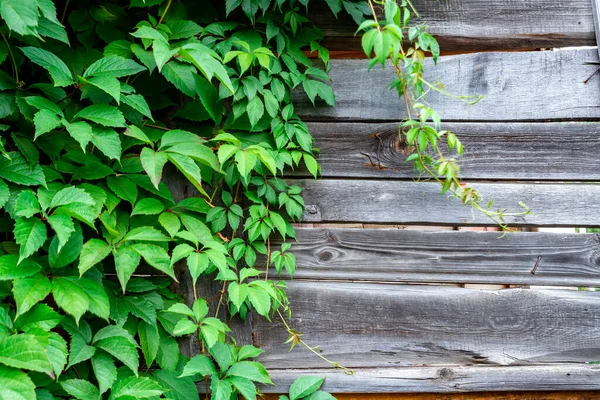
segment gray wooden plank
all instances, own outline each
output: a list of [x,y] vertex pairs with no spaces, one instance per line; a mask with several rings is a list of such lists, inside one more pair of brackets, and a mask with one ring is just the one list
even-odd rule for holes
[[[293,369],[269,371],[275,385],[261,386],[261,391],[268,393],[287,393],[292,381],[301,376],[317,376],[326,378],[323,389],[333,393],[416,393],[421,392],[440,393],[494,391],[525,391],[600,390],[600,368],[596,365],[569,365],[490,367],[486,366],[438,367],[374,368],[356,369],[354,375],[347,375],[338,370],[326,369]],[[539,398],[523,396],[528,399]]]
[[[485,95],[485,99],[474,105],[468,105],[463,102],[432,91],[427,97],[429,103],[440,115],[443,121],[519,121],[581,119],[600,118],[600,77],[592,78],[586,85],[585,80],[596,69],[595,65],[585,65],[584,61],[598,61],[598,55],[595,49],[582,50],[494,53],[479,53],[440,57],[436,68],[430,60],[425,62],[425,79],[432,83],[439,80],[451,93],[463,95]],[[306,121],[331,121],[335,120],[358,121],[397,121],[405,118],[404,104],[395,93],[387,88],[394,78],[393,70],[389,65],[384,69],[377,67],[368,72],[366,60],[333,60],[330,74],[336,98],[337,107],[329,107],[321,103],[315,108],[303,92],[295,92],[293,96],[297,111]]]
[[600,53],[600,46],[599,48],[600,42],[600,1],[598,0],[591,0],[592,8],[592,12],[594,24],[595,32],[596,46],[598,49],[599,55]]
[[[431,33],[436,36],[443,51],[466,51],[499,50],[561,47],[589,45],[594,45],[594,25],[590,0],[578,0],[572,1],[552,0],[542,3],[536,0],[513,1],[507,0],[493,0],[484,2],[477,0],[440,1],[422,0],[413,0],[415,6],[421,15],[421,19],[414,19],[414,23],[426,23]],[[337,20],[323,2],[310,3],[309,11],[310,17],[323,31],[326,37],[325,44],[331,50],[361,50],[360,35],[355,35],[357,24],[343,11]]]
[[[493,225],[490,219],[481,213],[474,211],[457,200],[446,195],[440,195],[440,184],[426,182],[408,182],[385,180],[348,180],[332,179],[310,180],[288,180],[292,184],[297,184],[304,187],[303,196],[305,203],[303,222],[346,222],[449,225]],[[591,227],[600,226],[600,213],[598,213],[598,200],[600,196],[600,185],[591,183],[585,184],[490,183],[474,183],[469,185],[478,190],[485,206],[492,197],[495,201],[494,208],[519,211],[518,201],[522,201],[533,210],[531,214],[522,216],[507,216],[504,221],[515,226],[548,226]]]
[[[292,313],[291,327],[311,346],[317,346],[322,355],[348,368],[377,368],[407,366],[460,365],[536,365],[566,363],[585,363],[600,360],[600,293],[565,290],[544,290],[510,289],[493,291],[468,289],[446,286],[420,286],[353,283],[288,281]],[[328,368],[328,364],[299,345],[290,353],[286,330],[262,318],[254,318],[253,323],[253,343],[266,351],[259,358],[267,368]]]
[[[600,122],[556,122],[552,123],[447,123],[441,128],[454,132],[463,141],[465,148],[464,156],[459,158],[462,178],[469,179],[556,180],[600,180]],[[412,163],[404,162],[410,151],[405,142],[399,140],[398,129],[399,123],[325,123],[315,122],[307,124],[320,153],[318,157],[323,177],[382,178],[414,178],[419,176]],[[290,176],[310,176],[305,169],[288,172]]]
[[[447,231],[428,231],[385,229],[296,228],[297,243],[292,243],[292,250],[297,260],[298,269],[293,278],[299,279],[393,282],[474,283],[555,286],[577,286],[600,287],[600,236],[596,234],[565,234],[513,232],[506,238],[499,239],[499,232]],[[539,256],[543,256],[535,274],[531,272]]]

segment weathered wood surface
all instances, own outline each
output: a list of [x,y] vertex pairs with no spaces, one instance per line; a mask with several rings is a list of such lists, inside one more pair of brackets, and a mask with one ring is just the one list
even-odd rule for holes
[[[333,393],[412,393],[425,392],[436,393],[492,391],[575,390],[600,390],[600,368],[595,365],[554,365],[550,366],[482,367],[430,367],[357,369],[354,375],[346,375],[340,371],[322,369],[304,370],[300,369],[280,370],[271,370],[270,374],[277,386],[261,387],[263,392],[284,393],[297,376],[306,375],[326,377],[323,388]],[[525,400],[556,400],[600,399],[600,393],[596,393],[594,397],[533,397],[484,397],[480,399]],[[473,400],[481,398],[458,395],[449,399]],[[430,398],[437,400],[447,400],[445,396]]]
[[600,46],[599,48],[600,42],[600,1],[598,0],[591,0],[592,6],[592,12],[594,24],[595,32],[596,46],[599,50],[598,50],[600,55]]
[[[291,328],[303,334],[302,338],[311,345],[318,346],[324,356],[350,368],[382,368],[406,366],[461,365],[520,366],[565,363],[584,363],[600,360],[600,293],[563,290],[504,289],[495,291],[467,289],[448,286],[422,286],[354,283],[288,281],[292,312]],[[253,343],[266,351],[258,358],[269,368],[326,368],[330,366],[300,346],[289,352],[287,333],[283,328],[262,318],[254,318],[253,323]],[[530,382],[530,390],[537,390],[535,373],[526,377]],[[490,388],[475,385],[470,390],[486,390]],[[502,390],[516,390],[520,388],[508,386]],[[406,387],[398,391],[410,391]],[[343,391],[352,391],[350,387]]]
[[[296,228],[297,242],[292,244],[292,250],[297,259],[298,269],[294,277],[298,279],[392,282],[471,283],[556,286],[577,286],[600,287],[600,239],[598,234],[562,234],[513,232],[507,238],[499,239],[499,232],[440,231],[428,231],[385,229],[322,229]],[[543,257],[535,274],[530,274],[539,255]]]
[[[543,392],[508,392],[498,393],[490,392],[442,394],[422,393],[372,393],[368,394],[362,393],[347,393],[335,394],[336,400],[597,400],[600,393],[592,391]],[[278,400],[279,395],[275,394],[265,394],[265,400]]]
[[[440,1],[422,0],[413,0],[414,5],[421,15],[420,19],[414,19],[416,23],[426,23],[431,33],[437,38],[443,51],[504,50],[530,48],[541,48],[594,45],[594,25],[590,0],[577,0],[573,1],[553,0],[542,2],[538,0],[524,0],[520,1],[498,0],[483,1],[477,0]],[[326,37],[325,45],[332,50],[361,50],[360,35],[354,36],[357,27],[356,23],[343,11],[337,20],[322,1],[309,4],[310,19],[323,29]]]
[[[459,200],[440,194],[440,185],[436,183],[381,180],[341,180],[335,179],[307,180],[288,180],[292,184],[297,184],[304,187],[303,195],[305,203],[303,222],[361,222],[433,225],[494,224],[486,216],[463,205]],[[600,196],[600,184],[477,183],[469,185],[478,190],[485,206],[490,198],[495,199],[494,208],[507,208],[511,211],[521,211],[517,203],[522,200],[532,210],[532,214],[519,216],[506,216],[505,221],[516,226],[584,226],[591,227],[600,226],[600,213],[598,213],[598,200]]]
[[[425,63],[425,79],[432,83],[440,80],[450,93],[464,95],[485,95],[485,99],[474,105],[468,105],[461,101],[433,92],[428,95],[427,100],[440,115],[443,121],[519,121],[585,119],[600,118],[600,79],[597,75],[586,84],[584,82],[595,69],[595,65],[584,65],[585,61],[598,61],[597,49],[582,50],[497,53],[479,53],[440,57],[437,68],[430,60]],[[366,60],[333,60],[330,74],[336,96],[336,108],[320,104],[314,108],[305,94],[298,92],[294,94],[296,110],[305,121],[397,121],[405,118],[404,104],[396,93],[386,87],[394,80],[393,69],[389,66],[383,70],[380,66],[368,71]]]
[[[459,159],[463,179],[544,180],[600,180],[600,122],[559,122],[553,123],[446,123],[442,128],[454,132],[463,141],[465,148],[464,156]],[[323,177],[332,178],[341,177],[364,178],[414,178],[419,176],[412,163],[404,162],[410,151],[406,143],[399,140],[398,129],[400,123],[322,123],[316,122],[307,124],[316,144],[321,150],[318,160],[322,168]],[[293,176],[310,176],[304,168],[289,173]]]

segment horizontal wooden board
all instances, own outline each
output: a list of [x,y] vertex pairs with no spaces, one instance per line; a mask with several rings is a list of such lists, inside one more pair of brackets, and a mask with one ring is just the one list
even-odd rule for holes
[[[428,231],[385,229],[324,229],[296,228],[297,243],[292,243],[292,250],[297,259],[298,269],[294,277],[304,279],[322,279],[358,281],[446,283],[473,283],[527,285],[600,287],[600,239],[598,234],[562,234],[513,232],[506,238],[499,239],[499,232],[439,231]],[[543,256],[534,274],[531,273],[539,256]]]
[[[541,3],[535,0],[512,1],[508,0],[492,0],[483,2],[478,0],[441,1],[421,0],[413,0],[414,5],[421,15],[421,19],[415,19],[415,23],[427,23],[430,32],[436,36],[442,49],[447,51],[502,50],[530,48],[594,45],[594,25],[592,15],[591,2],[587,0],[564,1],[552,0]],[[357,24],[343,11],[337,20],[322,1],[309,6],[310,17],[324,32],[326,37],[325,44],[330,50],[361,50],[360,35],[355,36]]]
[[[334,397],[338,400],[596,400],[598,397],[598,392],[590,391],[541,392],[537,391],[534,392],[501,392],[453,393],[439,394],[441,393],[375,393],[336,393]],[[264,396],[266,400],[278,400],[278,394],[268,394]]]
[[[435,183],[423,182],[380,180],[342,180],[334,179],[310,180],[288,180],[292,184],[297,184],[304,187],[303,195],[305,203],[303,222],[361,222],[411,224],[453,225],[474,224],[494,224],[488,217],[462,204],[459,200],[441,194],[441,186]],[[598,199],[600,199],[600,185],[596,184],[481,183],[469,185],[478,190],[485,206],[492,197],[495,201],[494,208],[507,208],[511,211],[521,211],[518,202],[522,201],[532,210],[532,214],[521,216],[506,216],[506,222],[517,226],[600,226],[600,214],[598,210]]]
[[[597,49],[582,50],[497,53],[480,53],[441,57],[436,68],[430,60],[425,62],[425,79],[432,83],[439,80],[450,93],[461,95],[482,95],[486,98],[474,105],[468,105],[461,101],[435,92],[429,94],[426,99],[440,115],[443,121],[517,121],[585,119],[600,118],[600,76],[593,77],[588,83],[583,83],[595,70],[597,66],[583,64],[587,61],[598,61]],[[383,69],[379,66],[368,71],[366,60],[333,60],[330,73],[333,89],[336,95],[336,107],[329,107],[320,102],[315,108],[304,93],[296,92],[293,96],[297,111],[306,121],[397,121],[406,118],[403,101],[399,99],[397,93],[387,89],[395,77],[391,66]]]
[[[464,142],[465,151],[463,157],[459,158],[462,177],[466,179],[561,180],[600,180],[600,122],[558,122],[554,123],[446,123],[442,128],[456,134]],[[307,124],[320,153],[318,159],[322,169],[322,177],[382,178],[415,178],[419,175],[411,162],[404,162],[412,150],[399,138],[398,123],[322,123],[316,122]],[[289,172],[294,176],[310,176],[305,169]]]
[[[322,388],[333,393],[397,393],[401,392],[410,393],[426,392],[435,393],[465,393],[483,391],[506,391],[519,390],[523,391],[544,390],[600,390],[600,367],[593,365],[554,365],[550,366],[473,367],[424,367],[402,368],[357,369],[353,375],[346,375],[340,371],[321,369],[308,370],[304,369],[270,370],[271,376],[276,385],[260,387],[263,392],[280,393],[286,392],[291,384],[297,377],[304,375],[327,377]],[[493,397],[471,397],[466,395],[453,397],[439,396],[424,399],[446,400],[450,399],[471,400],[497,399],[508,400],[597,400],[600,394],[579,397],[575,394],[566,397],[546,395],[516,397],[505,396]],[[414,400],[422,399],[415,395]],[[357,400],[363,397],[357,396]]]
[[[485,290],[466,289],[447,286],[421,286],[355,283],[288,281],[292,313],[291,327],[311,346],[317,346],[322,355],[348,368],[381,368],[407,366],[458,365],[519,366],[565,363],[585,363],[600,360],[600,293],[565,290],[535,290],[521,289]],[[254,318],[252,331],[254,344],[265,350],[260,359],[267,368],[327,368],[328,364],[299,345],[290,353],[286,330],[262,318]],[[537,389],[534,376],[530,375],[531,390]],[[503,390],[517,390],[517,387],[507,387]],[[476,386],[471,390],[487,390]]]

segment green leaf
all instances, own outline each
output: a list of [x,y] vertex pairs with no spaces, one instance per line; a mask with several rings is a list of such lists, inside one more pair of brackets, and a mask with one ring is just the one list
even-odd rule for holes
[[82,246],[81,253],[80,253],[78,269],[81,276],[91,268],[100,262],[109,255],[111,251],[111,247],[105,242],[99,239],[92,238]]
[[[70,304],[79,302],[78,309],[79,313],[83,307],[81,306],[87,304],[87,308],[92,313],[103,319],[108,320],[110,309],[108,297],[102,285],[94,280],[85,277],[81,278],[74,276],[67,276],[65,277],[56,277],[52,279],[53,287],[52,291],[55,300],[59,306],[68,313],[75,316],[71,309],[67,309]],[[88,297],[87,301],[81,300],[82,296],[81,293],[85,293]],[[65,290],[73,290],[76,295],[73,297],[70,293],[66,293]],[[62,298],[59,302],[57,296]]]
[[231,382],[235,388],[239,391],[246,400],[255,400],[257,391],[256,387],[254,383],[248,379],[236,376],[227,377],[227,381]]
[[290,387],[289,393],[290,395],[290,400],[295,400],[303,398],[318,390],[324,382],[324,378],[317,377],[313,376],[302,376],[294,381]]
[[183,370],[180,377],[192,376],[198,374],[203,377],[209,375],[217,374],[216,368],[212,361],[207,357],[203,355],[196,355],[188,361]]
[[101,394],[105,392],[112,387],[117,378],[117,369],[112,358],[104,352],[98,352],[91,358],[91,362],[94,373],[99,384],[99,390]]
[[122,245],[113,250],[113,254],[117,275],[124,294],[125,292],[127,283],[139,264],[141,259],[139,254],[130,246]]
[[168,159],[166,153],[162,152],[154,152],[150,147],[146,147],[141,151],[140,158],[143,167],[153,184],[157,189],[162,178],[162,170]]
[[135,94],[125,95],[121,96],[121,101],[125,104],[137,111],[151,120],[153,119],[150,108],[143,96]]
[[36,0],[37,4],[42,15],[49,20],[55,23],[59,23],[57,16],[57,11],[52,0]]
[[202,179],[200,170],[198,166],[193,159],[187,156],[175,153],[168,153],[167,157],[177,168],[194,186],[202,195],[208,196],[207,192],[202,188],[201,181]]
[[236,307],[239,310],[244,302],[248,296],[249,292],[248,286],[245,284],[239,284],[236,282],[230,282],[228,289],[229,299]]
[[54,208],[59,206],[68,204],[73,203],[82,203],[88,205],[94,205],[95,203],[91,196],[84,189],[73,187],[75,186],[69,186],[57,192],[53,197],[50,204],[50,208]]
[[251,126],[254,127],[262,117],[265,111],[264,105],[261,99],[256,95],[252,100],[248,102],[247,111]]
[[82,121],[78,122],[70,123],[63,119],[62,122],[70,136],[78,142],[85,154],[85,149],[87,145],[92,139],[92,127],[87,123]]
[[146,198],[139,201],[138,202],[133,209],[131,215],[154,215],[159,214],[163,211],[165,207],[159,200],[152,198]]
[[46,226],[42,221],[37,218],[20,218],[16,221],[14,230],[15,240],[20,246],[18,264],[24,259],[28,257],[34,253],[43,245],[47,238],[47,233]]
[[82,82],[89,84],[103,91],[112,97],[119,105],[121,96],[121,85],[118,79],[112,76],[103,74],[86,79],[81,77]]
[[55,232],[58,239],[58,252],[65,245],[71,236],[72,233],[75,232],[75,227],[73,222],[71,218],[66,215],[59,214],[57,215],[52,215],[47,218],[47,221],[52,228]]
[[125,130],[124,135],[132,137],[139,140],[144,143],[152,145],[153,143],[148,137],[141,129],[134,125],[129,125],[127,129]]
[[108,187],[119,197],[124,200],[128,201],[132,205],[134,205],[138,195],[137,187],[130,179],[125,176],[117,176],[115,177],[108,177],[107,180]]
[[160,344],[160,337],[157,328],[146,322],[140,321],[138,325],[138,334],[140,341],[141,348],[144,355],[146,366],[151,366],[156,358],[157,357]]
[[85,380],[79,379],[70,379],[60,382],[62,387],[66,392],[72,396],[77,399],[84,400],[100,400],[100,393],[97,387]]
[[261,288],[257,287],[251,287],[249,292],[248,297],[251,303],[259,314],[267,317],[270,310],[271,302],[269,294]]
[[[17,307],[17,311],[16,316],[18,317],[26,312],[39,302],[43,300],[50,294],[52,287],[49,279],[43,274],[38,274],[27,278],[16,279],[13,284],[13,294]],[[19,268],[20,270],[23,266],[21,264]]]
[[50,332],[48,339],[49,342],[46,348],[46,352],[53,369],[55,376],[58,377],[60,376],[67,362],[67,354],[68,354],[66,341],[56,332]]
[[203,105],[213,120],[218,124],[221,122],[225,110],[222,102],[219,98],[218,90],[208,81],[205,78],[198,75],[194,75],[196,91]]
[[20,49],[25,55],[28,58],[34,63],[42,67],[48,71],[54,83],[54,86],[64,87],[65,86],[69,86],[73,84],[73,75],[65,63],[55,55],[49,51],[34,47],[21,47]]
[[214,375],[212,379],[211,384],[211,391],[212,393],[211,400],[230,400],[232,392],[232,385],[229,381],[223,380],[218,379],[218,376]]
[[240,349],[238,353],[238,358],[240,361],[249,358],[253,358],[257,357],[264,352],[262,350],[251,345],[245,345],[240,348]]
[[57,326],[61,321],[63,317],[46,304],[37,304],[27,312],[17,317],[16,324],[19,329],[24,331],[31,328],[39,328],[48,331]]
[[24,334],[17,334],[0,338],[0,363],[8,366],[46,373],[54,378],[53,370],[45,350],[43,346],[38,341],[34,335]]
[[182,64],[176,61],[169,61],[162,69],[162,73],[165,78],[183,93],[190,97],[194,98],[196,96],[196,92],[194,75],[196,75],[195,68],[191,65]]
[[112,388],[110,398],[108,399],[112,400],[120,398],[127,399],[133,398],[138,399],[142,399],[151,398],[155,396],[159,396],[164,393],[163,389],[157,382],[150,378],[146,377],[130,377],[120,381]]
[[83,75],[84,78],[103,75],[118,78],[133,75],[146,70],[146,68],[140,65],[133,60],[114,55],[110,55],[100,59],[91,64],[85,71]]
[[35,386],[27,374],[17,369],[12,368],[0,365],[0,389],[0,400],[36,400]]
[[67,32],[63,26],[46,18],[41,18],[39,21],[38,27],[37,29],[40,35],[45,37],[49,37],[64,43],[70,45]]
[[87,360],[91,358],[96,352],[96,348],[88,345],[85,340],[80,334],[72,335],[72,339],[70,345],[69,361],[67,367],[68,368],[79,363]]
[[104,104],[94,104],[83,109],[74,116],[74,119],[80,118],[82,119],[86,119],[104,126],[111,127],[126,127],[125,120],[121,111],[116,107]]
[[21,154],[17,152],[10,152],[6,154],[11,158],[0,157],[0,177],[9,181],[20,185],[33,186],[41,185],[45,187],[46,183],[44,173],[40,165],[31,166]]
[[38,24],[38,14],[36,0],[3,0],[0,4],[0,13],[2,18],[10,29],[22,35],[35,35],[35,29]]
[[111,159],[119,159],[121,155],[121,142],[118,134],[114,129],[97,126],[93,126],[91,140],[94,145],[106,156]]
[[119,336],[113,336],[101,340],[95,343],[95,346],[105,351],[120,361],[133,371],[137,377],[139,362],[139,355],[135,345],[130,342],[127,338]]
[[156,379],[166,390],[168,395],[164,396],[176,400],[200,400],[198,389],[194,381],[191,377],[186,377],[182,378],[178,377],[179,372],[172,370],[166,370],[154,370],[153,375]]
[[19,259],[17,255],[12,254],[0,256],[0,281],[6,280],[10,280],[29,277],[35,274],[43,268],[37,263],[31,260],[24,260],[20,263],[18,263]]
[[236,376],[248,379],[257,382],[265,384],[273,384],[273,383],[264,369],[261,364],[257,362],[246,361],[242,361],[233,365],[227,372],[227,376]]
[[77,322],[90,307],[90,299],[87,293],[82,289],[80,285],[75,284],[72,279],[65,277],[55,277],[52,282],[52,293],[56,304],[66,312],[74,317]]
[[175,326],[173,330],[173,336],[180,336],[192,334],[198,330],[198,324],[186,318],[182,318],[184,319],[179,320]]
[[209,352],[217,363],[221,371],[227,371],[234,361],[235,357],[233,353],[235,351],[232,345],[217,342],[211,347]]
[[166,250],[158,245],[137,243],[130,247],[137,252],[148,264],[171,277],[171,278],[177,282],[173,269],[171,265],[170,258]]
[[170,212],[164,212],[159,216],[158,220],[161,225],[169,234],[172,238],[180,230],[181,224],[179,218],[174,214]]
[[335,105],[335,96],[331,87],[324,83],[316,80],[306,79],[303,83],[303,88],[311,101],[315,106],[315,98],[318,96],[324,100],[328,105],[333,106]]
[[166,242],[170,241],[170,238],[166,236],[161,232],[152,227],[148,226],[142,226],[132,230],[124,237],[124,241],[130,240],[145,241]]
[[40,136],[53,130],[61,126],[61,119],[57,116],[51,111],[46,109],[42,109],[36,113],[34,117],[35,133],[34,140]]

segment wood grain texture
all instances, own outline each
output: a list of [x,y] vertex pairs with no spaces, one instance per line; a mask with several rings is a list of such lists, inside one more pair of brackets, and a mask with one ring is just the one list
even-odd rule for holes
[[596,46],[598,49],[599,55],[600,53],[600,47],[598,47],[600,44],[600,1],[598,0],[591,0],[593,17],[595,32]]
[[[565,1],[561,0],[552,0],[544,2],[537,0],[512,1],[508,0],[492,0],[484,2],[477,0],[438,1],[424,0],[412,1],[422,17],[413,19],[415,23],[426,23],[443,50],[456,51],[506,50],[528,48],[543,48],[594,45],[594,26],[590,1],[586,0]],[[316,2],[309,5],[310,19],[323,29],[326,37],[325,44],[330,50],[361,50],[360,35],[355,36],[357,25],[345,12],[340,13],[339,18],[335,18],[323,2]]]
[[[440,187],[437,183],[381,180],[350,180],[325,179],[321,180],[288,180],[292,184],[297,184],[304,187],[303,196],[305,201],[304,222],[361,222],[433,225],[461,225],[470,224],[493,225],[490,219],[481,213],[464,206],[459,200],[440,195]],[[522,200],[533,212],[523,216],[505,217],[506,222],[518,226],[600,226],[600,215],[597,211],[597,201],[600,197],[600,185],[594,184],[474,183],[471,186],[479,191],[485,207],[489,198],[495,199],[494,208],[507,209],[514,211],[521,210],[517,203]]]
[[[543,392],[507,392],[497,393],[489,392],[444,394],[438,393],[434,394],[430,393],[373,393],[369,394],[363,393],[335,393],[336,400],[597,400],[600,393],[592,391]],[[266,394],[264,400],[278,400],[279,395],[273,394]]]
[[[440,231],[427,231],[384,229],[322,229],[296,228],[297,243],[292,243],[292,252],[296,255],[298,268],[294,278],[299,279],[392,282],[455,283],[472,283],[554,286],[575,286],[600,287],[600,239],[598,234],[562,234],[513,232],[507,238],[499,239],[499,232]],[[543,257],[535,274],[530,274],[539,255]]]
[[[528,391],[541,390],[546,391],[569,390],[600,390],[600,367],[591,365],[569,365],[500,367],[432,367],[357,369],[354,375],[346,375],[342,372],[329,369],[304,370],[300,369],[273,370],[269,371],[276,385],[261,388],[262,392],[281,393],[286,391],[297,376],[306,375],[326,377],[323,388],[333,393],[420,393],[426,392],[443,394],[454,392],[454,397],[438,396],[427,397],[423,399],[432,400],[473,400],[477,399],[528,400],[595,400],[600,398],[600,393],[586,397],[563,397],[540,394],[540,397],[523,395],[523,397],[501,397],[472,397],[466,393],[485,391]],[[360,395],[355,399],[363,399]],[[414,399],[422,399],[416,395]]]
[[[469,95],[484,95],[485,99],[474,105],[468,105],[461,101],[433,92],[427,96],[428,101],[445,121],[524,121],[586,119],[600,118],[600,78],[594,77],[587,84],[583,83],[595,69],[595,65],[584,65],[585,61],[598,61],[597,49],[582,50],[498,53],[480,53],[441,57],[436,68],[430,60],[425,62],[425,79],[433,83],[439,80],[452,94]],[[333,60],[330,73],[337,106],[330,107],[320,103],[315,108],[304,93],[295,92],[293,96],[297,112],[306,121],[397,121],[405,118],[404,105],[398,94],[386,88],[394,78],[392,66],[383,69],[377,66],[368,72],[366,60]]]
[[[308,282],[288,281],[292,312],[291,328],[302,333],[305,341],[313,346],[317,345],[324,356],[350,368],[384,368],[406,366],[459,365],[520,366],[566,363],[584,363],[600,360],[600,293],[565,290],[532,290],[522,289],[484,290],[465,289],[448,286],[425,286],[324,282]],[[325,368],[330,366],[299,345],[291,353],[286,343],[287,333],[283,328],[261,318],[254,318],[253,323],[254,344],[266,350],[260,358],[267,368]],[[530,390],[537,390],[535,375],[529,375]],[[474,386],[471,390],[487,390],[488,388]],[[517,390],[517,387],[507,387],[502,390]]]
[[[457,134],[464,144],[465,152],[459,160],[462,178],[467,179],[558,180],[600,180],[600,122],[560,122],[556,123],[446,123],[441,128]],[[411,150],[406,143],[399,140],[398,129],[399,123],[370,124],[366,123],[322,123],[316,122],[307,124],[316,144],[320,149],[319,162],[322,168],[323,177],[333,178],[338,177],[367,178],[416,178],[418,174],[412,163],[404,161]],[[292,176],[310,176],[304,168],[288,174]]]

